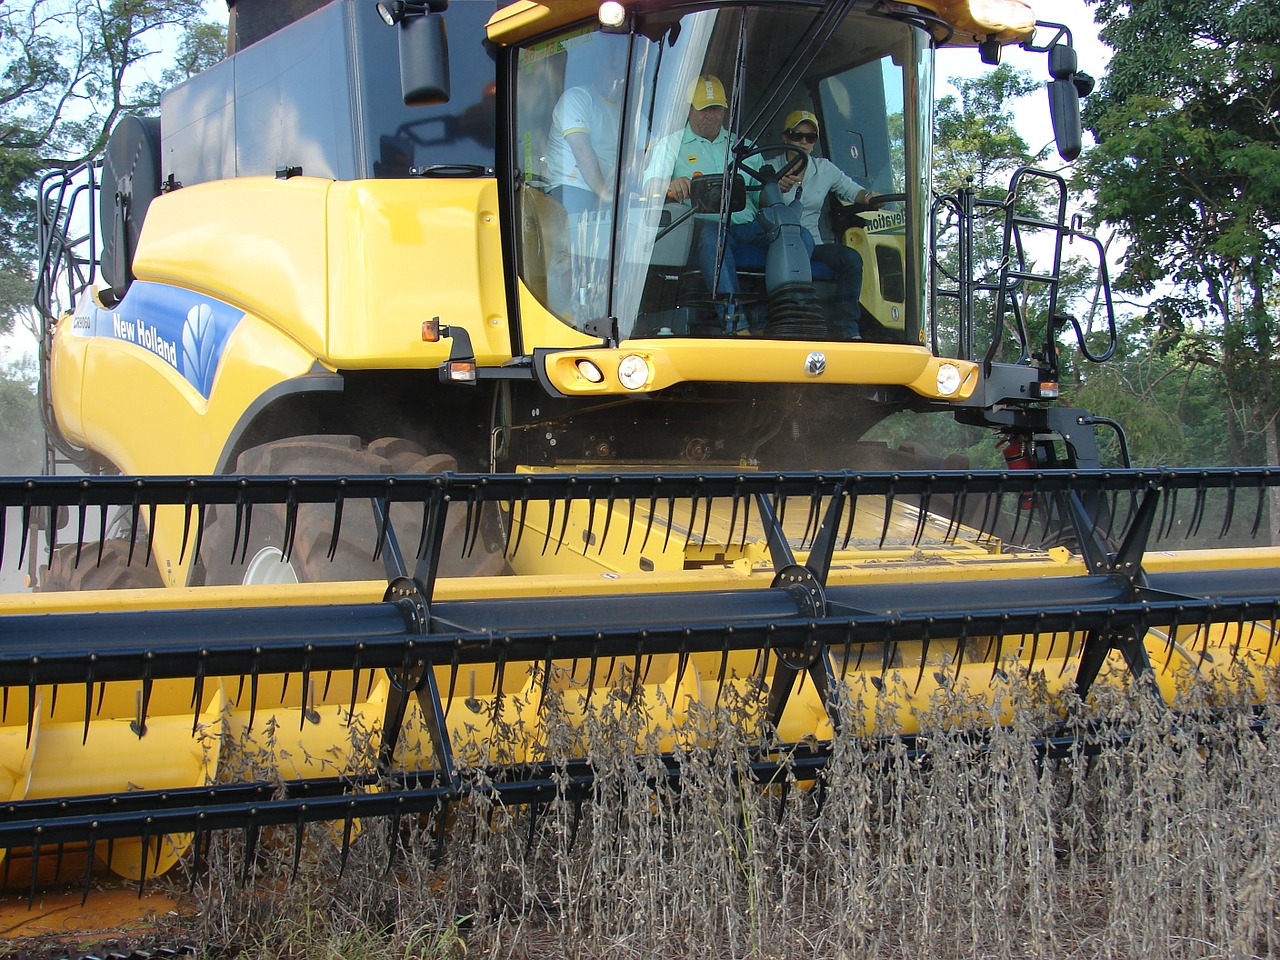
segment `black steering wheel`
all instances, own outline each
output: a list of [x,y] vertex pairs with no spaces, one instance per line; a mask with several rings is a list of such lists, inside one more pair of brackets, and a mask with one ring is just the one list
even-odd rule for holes
[[[735,155],[735,165],[748,173],[762,186],[765,180],[762,167],[758,169],[747,165],[745,160],[771,152],[782,151],[788,155],[788,159],[781,169],[772,174],[774,179],[778,180],[802,170],[808,159],[808,152],[791,144],[778,143],[757,145]],[[747,188],[758,190],[759,185]]]

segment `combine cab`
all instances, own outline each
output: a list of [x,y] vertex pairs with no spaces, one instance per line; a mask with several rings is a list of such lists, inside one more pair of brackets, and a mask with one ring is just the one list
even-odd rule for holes
[[[165,95],[160,119],[122,122],[102,162],[44,185],[43,383],[55,463],[76,463],[84,475],[0,481],[0,502],[27,533],[3,546],[4,562],[30,563],[42,530],[50,553],[36,593],[5,604],[0,731],[1,846],[34,882],[73,860],[141,881],[200,851],[212,832],[338,821],[345,851],[356,823],[436,811],[477,793],[516,805],[592,796],[591,718],[608,706],[636,722],[635,751],[673,780],[716,707],[733,702],[755,745],[738,772],[761,784],[817,782],[841,741],[915,743],[923,709],[952,688],[977,698],[976,726],[1006,723],[1001,691],[1016,677],[1087,705],[1100,686],[1141,690],[1172,711],[1192,688],[1262,704],[1274,664],[1280,557],[1265,549],[1169,550],[1198,533],[1256,537],[1276,475],[1264,470],[1138,471],[1101,463],[1091,415],[1056,403],[1060,337],[1073,322],[1059,302],[1057,272],[1066,239],[1093,242],[1066,224],[1065,186],[1056,175],[1021,170],[1003,204],[930,193],[930,75],[938,44],[1017,45],[1049,54],[1053,113],[1063,156],[1079,151],[1079,94],[1090,86],[1056,26],[1043,47],[1023,4],[942,3],[526,4],[333,2],[308,11],[245,0],[233,4],[231,56]],[[991,470],[876,439],[877,424],[905,412],[988,428],[1016,469]],[[859,187],[809,232],[794,174],[811,163]],[[972,266],[978,210],[999,222],[1005,251],[993,275]],[[1028,217],[1015,200],[1034,181],[1060,196],[1056,218]],[[268,755],[273,776],[245,779],[224,761],[230,748]],[[1037,734],[1041,757],[1069,749],[1065,708]],[[1024,257],[1028,232],[1043,236],[1056,268],[1037,272]],[[957,231],[958,270],[928,249],[947,223]],[[1078,338],[1086,358],[1104,361],[1115,341],[1109,298],[1101,345]],[[83,197],[98,197],[88,236],[73,235]],[[564,725],[584,732],[569,753],[551,745]]]

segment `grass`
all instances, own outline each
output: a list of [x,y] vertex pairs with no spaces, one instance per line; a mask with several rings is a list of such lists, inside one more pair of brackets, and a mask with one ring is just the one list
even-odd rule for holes
[[549,759],[588,752],[600,777],[595,801],[579,808],[563,799],[533,813],[473,799],[449,811],[442,855],[433,819],[402,826],[394,839],[387,821],[363,822],[341,871],[341,830],[310,829],[299,874],[292,878],[293,835],[288,831],[260,843],[246,884],[243,838],[221,835],[198,885],[200,917],[191,933],[207,955],[276,960],[300,958],[661,958],[665,960],[804,958],[1242,958],[1280,956],[1280,742],[1275,711],[1264,712],[1265,737],[1245,729],[1251,710],[1233,706],[1213,724],[1195,718],[1205,702],[1188,701],[1179,726],[1140,696],[1104,690],[1090,713],[1135,734],[1095,756],[1040,763],[1029,744],[1057,709],[1032,683],[1012,681],[1000,692],[1016,704],[1013,723],[980,743],[964,731],[992,722],[986,699],[962,690],[943,691],[920,712],[931,741],[927,760],[894,743],[839,742],[821,791],[748,786],[734,772],[756,743],[752,696],[692,716],[679,789],[652,787],[655,767],[636,752],[646,741],[645,713],[617,695],[596,698],[581,729],[553,723],[544,748]]

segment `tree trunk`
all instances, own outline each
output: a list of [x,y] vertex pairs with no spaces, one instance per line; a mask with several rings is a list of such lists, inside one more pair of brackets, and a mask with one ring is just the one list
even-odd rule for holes
[[[1274,546],[1280,544],[1280,486],[1270,486],[1269,491],[1269,509],[1268,528],[1270,532],[1270,543]],[[1277,435],[1277,420],[1272,420],[1264,430],[1266,449],[1266,461],[1269,466],[1280,466],[1280,440]]]

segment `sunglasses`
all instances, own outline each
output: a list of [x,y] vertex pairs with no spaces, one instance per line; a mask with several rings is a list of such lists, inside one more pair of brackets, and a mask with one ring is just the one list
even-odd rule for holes
[[810,143],[816,143],[819,135],[815,132],[788,132],[786,135],[787,139],[797,142]]

